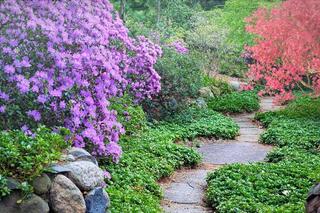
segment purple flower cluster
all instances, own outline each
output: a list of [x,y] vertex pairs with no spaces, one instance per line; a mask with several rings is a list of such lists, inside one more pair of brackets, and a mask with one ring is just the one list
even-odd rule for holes
[[[116,162],[121,154],[121,149],[117,143],[120,135],[124,132],[122,125],[117,121],[116,112],[109,109],[109,102],[110,98],[122,96],[126,90],[134,95],[137,101],[158,93],[160,89],[160,78],[153,66],[161,53],[161,48],[142,36],[134,40],[128,36],[128,31],[108,0],[61,0],[57,1],[39,0],[7,0],[0,4],[0,112],[4,113],[9,106],[19,105],[32,122],[56,125],[62,123],[74,133],[74,145],[80,147],[93,147],[93,153],[97,155],[111,156]],[[32,101],[31,106],[25,104]]]
[[189,53],[189,49],[186,47],[184,43],[178,40],[176,41],[175,41],[171,43],[170,44],[169,46],[174,48],[175,49],[177,53],[182,54],[187,54]]

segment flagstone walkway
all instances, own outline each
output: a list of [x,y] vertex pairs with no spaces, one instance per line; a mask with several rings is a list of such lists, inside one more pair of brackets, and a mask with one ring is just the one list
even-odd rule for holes
[[[185,169],[177,171],[167,182],[161,184],[164,190],[164,199],[162,203],[162,206],[165,212],[170,213],[208,213],[213,211],[206,207],[205,200],[206,177],[208,172],[227,164],[236,163],[246,163],[263,161],[267,154],[272,148],[272,146],[260,144],[258,143],[259,137],[263,130],[255,123],[253,121],[254,114],[245,113],[233,116],[231,116],[240,127],[240,135],[234,140],[214,140],[202,139],[203,144],[197,149],[203,156],[203,163],[195,169]],[[260,102],[260,111],[269,111],[278,109],[279,106],[274,105],[271,97],[263,97]]]

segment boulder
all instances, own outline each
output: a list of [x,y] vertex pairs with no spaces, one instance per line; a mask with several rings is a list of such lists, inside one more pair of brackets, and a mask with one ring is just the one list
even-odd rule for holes
[[178,103],[176,99],[175,98],[171,98],[167,101],[167,105],[168,109],[172,110],[176,110],[178,107]]
[[36,213],[47,213],[50,211],[48,203],[44,201],[41,197],[38,196],[33,194],[29,199],[23,201],[21,204],[20,208],[21,212]]
[[20,184],[21,183],[13,178],[9,178],[11,177],[7,178],[7,187],[11,190],[19,189]]
[[320,183],[315,185],[314,185],[309,192],[307,199],[306,205],[305,205],[307,213],[319,213],[320,211]]
[[214,97],[214,96],[213,92],[212,92],[210,87],[202,87],[199,91],[200,98],[201,97],[206,98],[210,98]]
[[207,108],[207,104],[205,100],[203,100],[205,99],[201,97],[197,99],[196,98],[195,104],[196,102],[197,107],[202,108]]
[[214,86],[210,86],[211,92],[212,92],[214,96],[220,96],[221,94],[221,92],[219,88]]
[[105,184],[104,179],[103,172],[98,166],[93,163],[89,161],[77,161],[69,163],[64,166],[71,171],[68,173],[68,177],[78,186],[80,190],[85,191],[89,191],[97,187],[104,186]]
[[98,165],[98,163],[95,157],[94,157],[89,153],[85,150],[80,148],[79,148],[74,147],[69,150],[69,155],[73,156],[75,160],[90,161],[95,164]]
[[76,160],[74,156],[70,154],[65,154],[61,156],[61,160],[63,161],[67,161],[71,162]]
[[230,81],[230,83],[229,83],[232,88],[237,91],[239,91],[241,89],[241,85],[240,82],[236,81]]
[[38,196],[34,194],[33,194],[27,199],[22,200],[24,198],[23,194],[19,191],[12,191],[11,194],[5,197],[0,200],[0,212],[3,213],[47,213],[49,212],[49,208],[48,203]]
[[20,212],[20,209],[18,204],[17,206],[17,202],[22,199],[22,194],[18,191],[14,191],[10,193],[11,194],[5,197],[0,200],[0,212],[11,213],[16,213]]
[[87,206],[86,213],[105,213],[108,208],[110,204],[110,200],[108,195],[104,189],[105,188],[99,187],[98,187],[89,192],[85,198],[86,206]]
[[44,194],[48,192],[51,186],[51,181],[47,174],[43,174],[40,176],[35,178],[33,181],[32,185],[36,194],[40,195]]
[[52,210],[57,213],[85,213],[86,209],[85,201],[81,192],[72,181],[63,175],[58,175],[54,178],[50,191],[50,198]]
[[53,166],[52,164],[49,168],[50,172],[55,174],[66,173],[71,171],[67,168],[61,165],[55,164]]

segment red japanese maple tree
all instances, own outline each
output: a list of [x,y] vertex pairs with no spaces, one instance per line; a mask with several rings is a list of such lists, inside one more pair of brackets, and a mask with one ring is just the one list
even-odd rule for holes
[[265,82],[266,88],[266,92],[275,94],[283,101],[293,98],[292,89],[297,88],[310,88],[316,95],[320,95],[320,0],[287,0],[274,9],[258,9],[251,17],[247,18],[247,31],[257,35],[255,45],[247,48],[251,53],[256,63],[250,65],[250,69],[248,75],[252,80]]

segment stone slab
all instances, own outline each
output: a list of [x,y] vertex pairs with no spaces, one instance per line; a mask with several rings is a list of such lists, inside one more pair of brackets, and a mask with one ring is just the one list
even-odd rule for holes
[[182,182],[172,182],[169,187],[165,189],[164,198],[165,200],[169,200],[169,201],[181,204],[200,204],[202,203],[203,195],[203,186],[194,183]]
[[165,204],[164,203],[163,208],[166,213],[209,213],[214,212],[210,209],[205,207],[195,205],[183,204],[169,203],[171,204]]
[[255,143],[240,142],[232,143],[225,142],[223,143],[209,144],[205,144],[197,150],[203,155],[203,162],[215,164],[221,164],[242,163],[247,163],[254,162],[263,161],[267,154],[273,147]]

